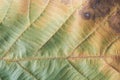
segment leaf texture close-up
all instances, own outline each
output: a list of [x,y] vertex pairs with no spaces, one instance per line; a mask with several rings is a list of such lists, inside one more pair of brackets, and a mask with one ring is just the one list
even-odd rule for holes
[[0,0],[0,80],[120,80],[120,0]]

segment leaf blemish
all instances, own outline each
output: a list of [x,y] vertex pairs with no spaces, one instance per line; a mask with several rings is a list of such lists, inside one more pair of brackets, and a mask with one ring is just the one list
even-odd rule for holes
[[79,12],[79,14],[83,19],[87,20],[94,19],[94,14],[93,10],[84,8],[84,9]]
[[120,33],[120,11],[119,9],[116,13],[109,18],[108,22],[111,29],[118,33]]
[[85,10],[86,11],[88,12],[89,10],[93,11],[91,12],[94,13],[92,19],[95,19],[100,17],[104,17],[108,14],[110,13],[111,9],[113,6],[112,1],[111,3],[112,0],[111,1],[105,0],[90,0],[87,5],[87,7],[83,8],[82,12],[83,10],[83,14]]
[[100,2],[100,0],[91,0],[89,3],[91,7],[91,8],[96,9],[96,7]]
[[89,13],[84,13],[84,16],[88,19],[90,19],[91,14],[88,12]]

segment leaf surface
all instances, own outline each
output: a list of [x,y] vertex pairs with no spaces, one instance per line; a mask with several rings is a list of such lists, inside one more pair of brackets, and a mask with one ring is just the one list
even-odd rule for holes
[[[0,0],[0,79],[3,80],[115,80],[120,80],[120,46],[119,48],[120,42],[120,28],[119,21],[120,13],[119,15],[120,10],[120,6],[119,1],[117,3],[117,0],[113,1],[113,5],[111,2],[107,2],[107,0],[103,0],[96,2],[98,0],[89,0],[91,1],[85,0]],[[111,19],[115,20],[112,22],[111,21]]]

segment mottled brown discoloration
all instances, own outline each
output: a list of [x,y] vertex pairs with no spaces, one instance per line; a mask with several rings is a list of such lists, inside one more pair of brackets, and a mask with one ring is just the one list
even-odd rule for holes
[[[114,5],[114,0],[89,0],[87,7],[84,7],[82,11],[81,9],[82,17],[85,19],[89,19],[92,18],[90,19],[94,19],[93,20],[99,17],[104,17],[108,14],[110,13],[111,9]],[[91,17],[90,15],[90,18],[88,18],[87,18],[85,14],[87,13],[90,13]]]
[[117,11],[117,12],[110,17],[108,21],[110,28],[114,30],[115,32],[120,33],[120,9],[118,10]]

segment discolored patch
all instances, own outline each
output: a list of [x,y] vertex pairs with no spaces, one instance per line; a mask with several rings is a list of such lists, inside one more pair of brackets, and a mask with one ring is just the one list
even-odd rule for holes
[[116,3],[120,5],[120,0],[114,0],[115,2]]
[[[92,18],[90,19],[95,19],[100,17],[104,17],[110,13],[112,6],[113,8],[113,4],[112,1],[114,0],[91,0],[89,1],[87,6],[83,8],[84,9],[80,11],[82,11],[82,16],[86,17],[85,18],[85,19],[89,19]],[[90,13],[91,16],[89,16],[90,18],[87,18],[89,17],[84,14],[89,13]]]
[[86,20],[95,20],[95,12],[91,9],[85,9],[84,11],[80,11],[79,13],[82,18]]
[[114,30],[115,32],[120,33],[120,8],[115,14],[110,17],[108,21],[110,28]]
[[88,4],[91,8],[95,9],[100,8],[103,6],[105,7],[105,6],[109,7],[114,5],[113,4],[114,0],[89,0],[89,4]]
[[82,18],[87,20],[94,19],[94,11],[91,9],[87,9],[86,11],[86,7],[84,10],[79,12],[79,13],[82,17]]
[[110,13],[110,9],[111,9],[113,5],[112,1],[114,0],[90,0],[90,2],[89,6],[94,10],[95,14],[95,18],[100,17],[104,17],[108,14]]
[[91,13],[87,12],[85,14],[84,12],[84,16],[86,19],[90,19],[91,15]]

